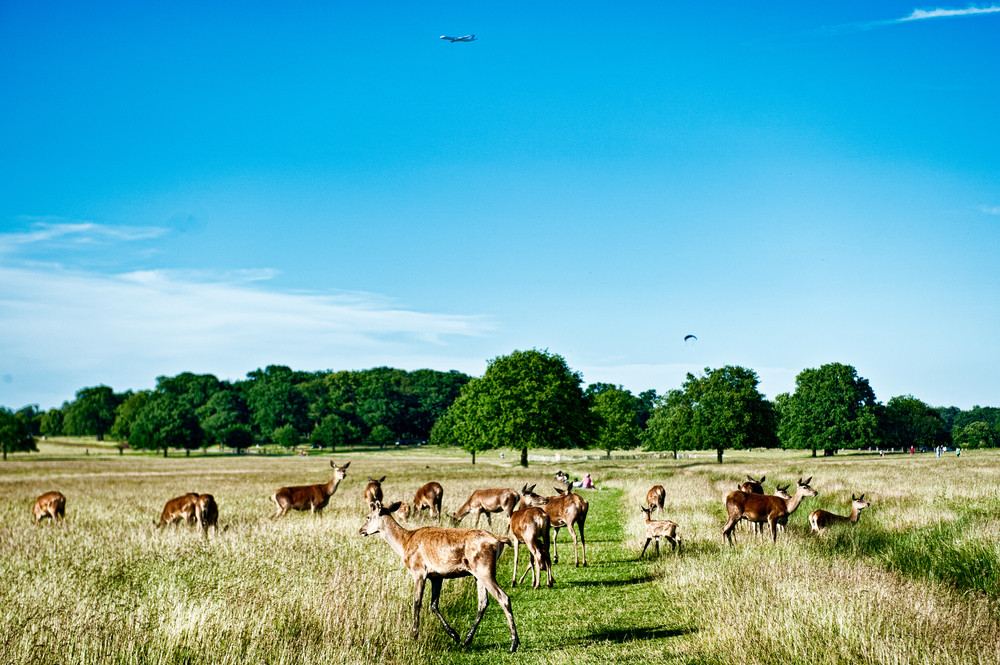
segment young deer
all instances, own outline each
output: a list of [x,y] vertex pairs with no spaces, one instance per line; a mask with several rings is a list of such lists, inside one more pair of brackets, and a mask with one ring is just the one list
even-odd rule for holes
[[522,577],[522,581],[528,570],[533,572],[532,585],[535,590],[539,588],[543,567],[547,574],[547,587],[553,587],[553,579],[549,554],[550,538],[550,520],[545,511],[538,507],[546,504],[549,500],[534,493],[534,485],[529,489],[525,484],[520,493],[521,508],[512,513],[510,520],[510,532],[514,550],[514,560],[511,587],[517,586],[517,566],[519,550],[519,542],[523,542],[528,550],[528,565]]
[[647,507],[643,505],[640,508],[644,514],[646,534],[646,541],[639,558],[642,558],[651,540],[655,540],[655,545],[657,556],[659,555],[659,541],[662,536],[671,543],[672,550],[676,550],[680,554],[681,538],[676,532],[679,525],[671,520],[651,520],[650,517],[653,507]]
[[437,482],[432,481],[425,484],[416,491],[413,501],[413,507],[420,515],[426,509],[430,509],[432,519],[436,519],[440,523],[442,513],[441,509],[443,500],[443,487]]
[[187,494],[172,498],[165,505],[158,521],[154,520],[154,523],[157,529],[183,521],[190,525],[195,523],[198,509],[199,493],[187,493]]
[[864,493],[856,498],[852,493],[852,508],[850,516],[843,516],[835,514],[819,509],[812,512],[809,517],[809,522],[811,526],[811,531],[818,534],[825,530],[832,524],[842,522],[848,522],[856,524],[859,520],[861,510],[870,506],[870,502],[864,500]]
[[815,496],[819,493],[808,485],[812,477],[804,482],[800,479],[795,493],[789,500],[775,496],[751,494],[737,490],[728,494],[725,500],[728,519],[722,531],[723,536],[733,547],[733,531],[737,523],[744,517],[751,522],[767,522],[770,528],[773,540],[776,544],[778,523],[781,518],[789,516],[797,509],[802,499],[808,496]]
[[364,491],[365,500],[370,510],[374,505],[377,500],[380,504],[383,499],[383,493],[381,487],[381,483],[385,481],[386,476],[384,476],[379,479],[368,477],[368,483]]
[[548,502],[543,509],[549,517],[555,532],[552,538],[552,558],[554,563],[558,563],[558,556],[556,543],[560,529],[564,527],[568,529],[574,544],[575,564],[578,568],[581,564],[576,535],[572,526],[576,524],[580,532],[579,541],[583,551],[582,565],[587,566],[584,529],[589,503],[580,496],[572,493],[572,487],[563,490],[556,488],[557,496],[548,497]]
[[64,519],[66,498],[60,491],[51,491],[43,494],[36,499],[33,505],[33,513],[35,524],[39,524],[43,518],[48,517],[55,523]]
[[459,524],[466,514],[475,513],[475,523],[473,527],[477,527],[480,515],[485,514],[489,525],[492,526],[490,514],[503,512],[509,519],[520,496],[512,490],[503,488],[504,489],[487,489],[475,490],[466,502],[452,517],[455,524]]
[[349,466],[350,462],[346,463],[341,467],[336,466],[332,460],[329,465],[334,468],[334,475],[329,483],[303,486],[284,487],[276,491],[271,498],[278,508],[272,519],[282,517],[290,509],[303,511],[310,510],[314,515],[319,516],[336,490],[338,485],[346,476],[346,471]]
[[647,492],[646,502],[650,507],[650,511],[657,510],[662,513],[666,495],[665,489],[660,485],[656,485]]
[[466,647],[470,644],[487,607],[491,594],[500,604],[506,616],[511,636],[510,654],[516,652],[519,642],[509,597],[500,587],[496,580],[496,564],[504,546],[512,544],[508,538],[497,536],[488,531],[475,529],[453,529],[427,526],[411,531],[400,526],[391,515],[400,507],[398,501],[386,508],[377,503],[358,532],[364,536],[380,534],[393,550],[402,560],[413,576],[415,584],[412,636],[418,637],[420,613],[425,581],[431,582],[431,609],[441,622],[446,631],[456,642],[460,642],[459,636],[439,611],[438,603],[443,580],[472,575],[476,579],[479,603],[477,615],[461,646]]
[[219,511],[218,506],[213,496],[209,494],[199,494],[195,508],[195,520],[201,527],[204,537],[208,539],[208,530],[210,526],[214,529],[214,533],[217,537],[219,531],[218,524]]

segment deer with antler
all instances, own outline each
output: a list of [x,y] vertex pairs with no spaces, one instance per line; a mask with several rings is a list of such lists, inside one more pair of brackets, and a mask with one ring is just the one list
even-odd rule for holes
[[808,485],[812,479],[811,477],[804,482],[800,478],[795,492],[790,499],[783,499],[776,496],[751,494],[736,490],[727,495],[725,501],[728,519],[721,533],[732,548],[733,545],[733,531],[737,523],[744,517],[751,522],[765,522],[769,525],[773,540],[776,544],[778,521],[794,513],[804,497],[814,497],[819,493]]
[[818,534],[825,530],[835,523],[847,522],[855,524],[859,521],[860,513],[862,510],[870,506],[870,502],[864,499],[865,495],[863,494],[856,498],[852,493],[852,509],[849,516],[843,516],[818,509],[812,512],[809,517],[809,522],[811,526],[811,531]]
[[[397,502],[387,507],[376,503],[358,532],[364,536],[379,534],[402,560],[413,576],[415,584],[412,635],[418,637],[420,613],[425,582],[429,580],[431,584],[431,598],[430,607],[452,639],[466,647],[470,644],[488,605],[490,596],[497,600],[505,613],[511,636],[510,654],[516,652],[519,642],[509,597],[496,582],[496,566],[503,547],[512,543],[509,538],[497,536],[488,531],[475,529],[455,529],[427,526],[411,531],[400,526],[392,516],[401,503]],[[476,579],[479,603],[477,615],[463,642],[442,615],[438,606],[443,580],[471,575]]]

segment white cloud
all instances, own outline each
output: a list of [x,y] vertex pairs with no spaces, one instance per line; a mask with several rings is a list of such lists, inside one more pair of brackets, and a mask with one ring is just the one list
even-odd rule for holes
[[89,246],[104,242],[131,241],[154,239],[163,235],[170,230],[164,227],[142,226],[122,226],[104,225],[86,221],[67,220],[60,218],[29,218],[30,230],[18,233],[8,233],[0,235],[0,253],[39,244],[57,244],[83,246]]
[[[267,270],[218,276],[157,270],[111,275],[69,271],[57,268],[0,267],[0,373],[20,377],[31,375],[38,381],[61,386],[64,400],[80,387],[104,382],[119,390],[148,386],[136,384],[135,376],[146,376],[145,385],[158,375],[171,375],[188,370],[214,373],[223,378],[242,378],[247,371],[269,364],[286,364],[297,369],[352,369],[393,363],[439,356],[461,355],[448,347],[458,339],[482,337],[492,330],[492,324],[481,316],[428,313],[391,305],[386,299],[366,294],[292,293],[266,289]],[[50,401],[26,394],[0,400],[18,405],[38,401]]]
[[971,6],[964,9],[948,9],[940,8],[928,10],[918,9],[914,10],[910,15],[897,20],[902,22],[941,18],[966,16],[995,13],[1000,12],[1000,6],[994,6],[985,7],[977,7]]
[[1000,215],[1000,206],[981,206],[980,209],[984,213],[992,215]]

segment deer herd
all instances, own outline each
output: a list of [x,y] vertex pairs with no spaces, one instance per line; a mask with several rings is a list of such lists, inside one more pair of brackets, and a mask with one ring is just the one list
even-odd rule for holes
[[[383,503],[382,478],[369,477],[362,494],[368,514],[358,533],[363,536],[379,534],[403,562],[414,578],[412,636],[417,637],[425,581],[431,582],[431,608],[449,636],[464,647],[470,644],[492,596],[503,609],[511,635],[511,654],[520,645],[509,597],[496,581],[497,562],[505,546],[514,547],[512,589],[532,571],[532,587],[539,590],[544,570],[547,588],[554,585],[552,565],[559,562],[556,544],[560,528],[567,528],[574,545],[574,566],[587,566],[585,528],[589,504],[568,482],[551,496],[541,496],[526,484],[518,492],[507,488],[477,489],[450,517],[451,527],[441,527],[444,489],[440,483],[431,481],[418,488],[411,503]],[[772,543],[804,499],[819,493],[800,477],[792,494],[787,493],[790,485],[777,486],[774,494],[764,494],[764,475],[759,480],[749,476],[723,499],[727,519],[722,529],[723,542],[733,547],[735,526],[744,521],[760,534],[768,528]],[[350,461],[338,467],[332,460],[333,476],[327,483],[282,487],[270,496],[277,509],[271,519],[282,518],[289,510],[308,511],[318,518],[346,476]],[[156,529],[181,523],[199,527],[206,540],[210,526],[218,534],[218,506],[212,494],[189,493],[168,500],[158,520],[153,520]],[[478,592],[478,613],[463,640],[437,607],[444,579],[474,576]],[[644,516],[645,542],[638,558],[643,558],[650,543],[654,542],[657,555],[662,537],[678,555],[682,550],[678,523],[662,518],[669,492],[660,484],[648,490],[645,503],[639,507]],[[817,509],[808,516],[811,532],[820,534],[835,523],[857,524],[861,510],[870,506],[864,495],[852,496],[851,513],[847,517]],[[58,523],[65,518],[66,496],[53,490],[37,497],[32,510],[36,525],[47,517]],[[507,516],[507,533],[502,536],[477,527],[483,513],[490,528],[496,512]],[[399,523],[419,518],[426,509],[437,525],[408,529]],[[524,544],[528,561],[521,578],[517,577],[519,546]],[[471,530],[456,528],[470,513],[475,515]]]

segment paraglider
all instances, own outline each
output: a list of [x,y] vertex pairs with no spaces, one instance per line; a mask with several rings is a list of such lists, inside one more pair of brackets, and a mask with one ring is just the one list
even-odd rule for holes
[[695,335],[691,334],[687,334],[683,339],[684,340],[685,344],[689,344],[693,342],[696,342],[698,338]]

